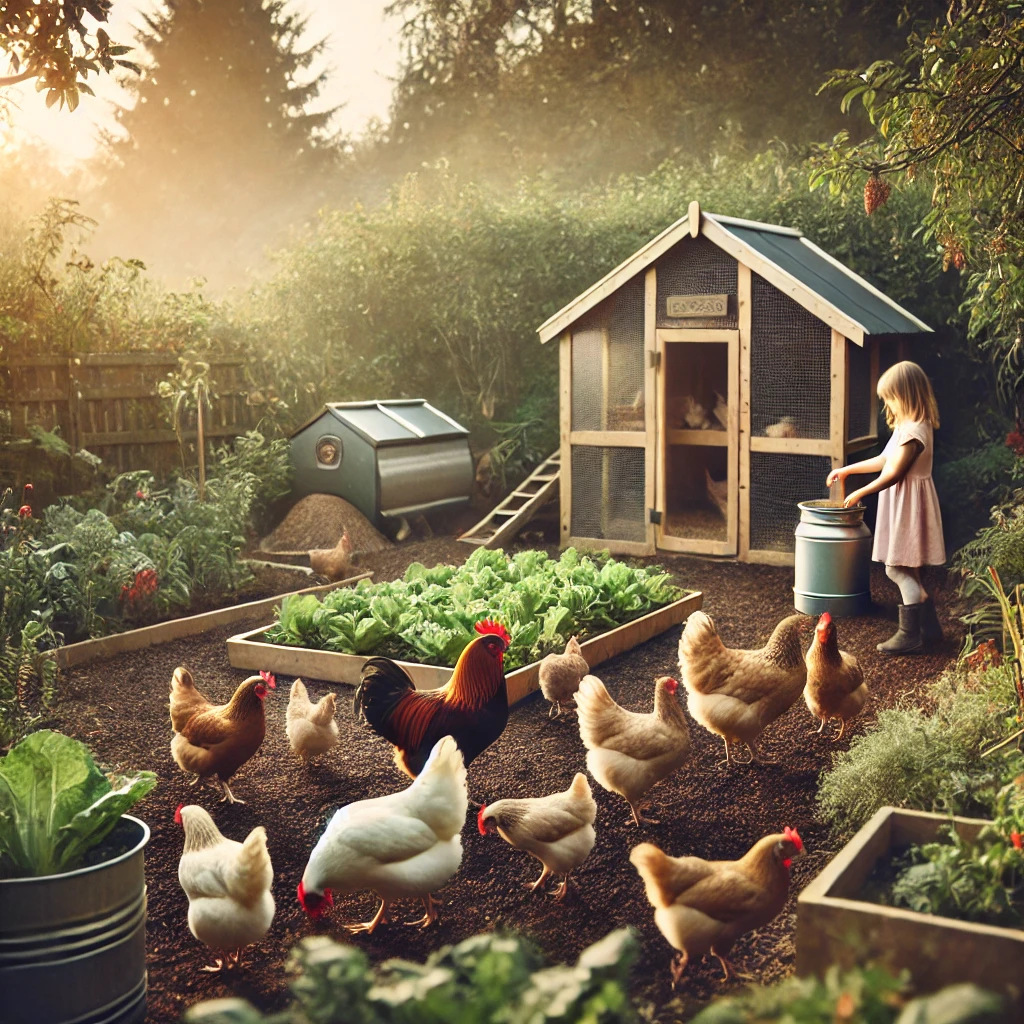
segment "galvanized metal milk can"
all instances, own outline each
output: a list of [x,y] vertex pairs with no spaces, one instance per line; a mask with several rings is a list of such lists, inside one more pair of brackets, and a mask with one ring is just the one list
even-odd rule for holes
[[863,520],[865,508],[862,504],[845,509],[838,501],[822,499],[798,503],[801,515],[795,534],[795,566],[794,605],[797,610],[806,614],[819,615],[826,611],[836,616],[863,614],[870,610],[870,565],[872,534]]

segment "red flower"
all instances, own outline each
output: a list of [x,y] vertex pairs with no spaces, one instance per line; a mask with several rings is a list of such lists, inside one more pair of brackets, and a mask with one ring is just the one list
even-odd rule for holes
[[1013,845],[1017,850],[1024,850],[1024,842],[1020,833],[1016,830],[1010,833],[1010,838]]
[[1019,458],[1024,458],[1024,425],[1018,423],[1013,431],[1008,434],[1005,441],[1006,446]]
[[141,490],[137,490],[136,495],[137,500],[146,500],[146,496],[145,492]]
[[26,494],[30,494],[33,492],[34,488],[32,483],[26,483],[23,488],[23,492]]
[[32,516],[32,507],[26,504],[21,506],[18,513],[21,518],[28,518]]

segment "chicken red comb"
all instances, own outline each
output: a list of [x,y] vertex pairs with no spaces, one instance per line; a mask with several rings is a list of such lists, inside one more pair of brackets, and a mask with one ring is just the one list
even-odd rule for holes
[[484,822],[484,816],[488,806],[484,803],[480,808],[477,819],[478,830],[481,835],[485,835],[487,834]]
[[174,815],[174,819],[175,823],[181,825],[183,824],[181,811],[185,804],[179,804],[176,810]]
[[274,675],[262,669],[259,674],[269,689],[276,689],[276,679]]
[[477,633],[481,635],[495,634],[505,640],[506,646],[510,645],[511,638],[504,626],[495,620],[486,619],[477,622],[474,627]]
[[803,842],[796,829],[791,828],[787,826],[784,829],[784,837],[791,842],[792,842],[798,852],[803,851]]
[[325,888],[322,895],[315,893],[310,893],[305,890],[304,882],[300,880],[297,889],[297,894],[299,903],[309,916],[314,919],[318,918],[334,905],[331,888]]
[[832,620],[830,613],[826,611],[819,618],[817,625],[820,628],[831,624]]

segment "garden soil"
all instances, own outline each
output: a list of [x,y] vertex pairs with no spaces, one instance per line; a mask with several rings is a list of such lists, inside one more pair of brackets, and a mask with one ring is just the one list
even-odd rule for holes
[[349,532],[355,554],[374,553],[391,547],[390,541],[377,531],[365,516],[351,504],[338,496],[325,494],[313,494],[300,499],[289,511],[281,523],[260,543],[260,550],[267,552],[302,552],[314,549],[329,549],[335,547],[346,528]]
[[[73,670],[64,679],[56,726],[88,742],[107,769],[152,769],[161,783],[136,811],[153,829],[147,853],[149,1018],[155,1024],[174,1022],[186,1007],[202,999],[238,994],[266,1011],[288,1003],[287,951],[304,936],[325,933],[346,941],[340,922],[368,919],[377,905],[370,893],[339,899],[331,915],[316,924],[306,919],[294,896],[306,859],[329,817],[340,805],[404,788],[388,746],[353,721],[349,688],[338,686],[341,745],[307,768],[290,752],[283,729],[290,679],[282,678],[267,702],[268,730],[263,747],[231,783],[246,805],[220,805],[212,788],[190,788],[170,757],[167,694],[172,670],[187,665],[208,697],[226,701],[245,674],[230,668],[224,642],[240,625],[198,638],[181,640]],[[532,938],[552,961],[573,963],[583,949],[615,927],[630,925],[639,931],[642,952],[633,972],[633,997],[661,1021],[678,1020],[715,994],[738,989],[742,982],[722,983],[716,960],[692,963],[679,993],[670,988],[669,965],[673,952],[656,929],[641,881],[627,859],[636,842],[650,840],[673,854],[736,859],[761,835],[797,827],[808,852],[793,862],[790,900],[776,921],[738,941],[732,958],[740,970],[769,983],[793,972],[796,896],[837,850],[815,811],[816,780],[836,751],[848,745],[814,733],[815,724],[801,701],[766,731],[762,752],[777,765],[720,768],[722,742],[692,722],[693,761],[652,792],[658,825],[633,826],[624,800],[593,785],[598,805],[597,844],[564,904],[525,888],[537,875],[538,863],[493,835],[481,836],[470,819],[463,830],[465,856],[459,873],[441,893],[440,921],[427,931],[392,923],[354,941],[376,961],[398,956],[421,960],[438,947],[490,929],[514,929]],[[267,827],[278,910],[269,935],[248,953],[248,966],[221,976],[202,973],[212,954],[192,937],[187,926],[187,900],[176,879],[183,834],[172,818],[179,803],[198,801],[210,810],[224,835],[240,841],[256,824]],[[478,800],[541,795],[565,788],[586,760],[574,719],[549,721],[547,704],[536,694],[513,709],[505,735],[469,768],[470,793]],[[679,557],[661,558],[679,584],[705,592],[705,606],[728,645],[760,646],[778,620],[791,612],[791,570]],[[922,699],[926,687],[955,657],[960,641],[955,628],[940,653],[889,661],[874,650],[894,630],[890,615],[880,613],[840,622],[840,644],[859,658],[872,691],[869,706],[850,732],[855,735],[870,724],[880,708]],[[650,711],[655,676],[676,673],[679,629],[673,629],[596,670],[619,702],[629,709]],[[411,562],[462,561],[472,549],[447,537],[392,548],[364,559],[379,580],[396,577]],[[944,616],[953,599],[950,586],[937,572],[925,578]],[[875,597],[895,602],[896,591],[880,572],[873,579]],[[398,922],[420,916],[419,904],[399,907]],[[327,691],[323,684],[310,682],[313,700]]]

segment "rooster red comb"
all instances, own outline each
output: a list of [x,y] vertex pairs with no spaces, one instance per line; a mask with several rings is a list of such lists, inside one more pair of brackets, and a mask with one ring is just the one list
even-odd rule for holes
[[182,804],[179,804],[176,810],[174,815],[174,819],[175,823],[181,825],[183,824],[182,817],[182,808],[186,805]]
[[784,837],[792,843],[798,852],[803,851],[803,842],[796,829],[791,828],[787,826],[784,829]]
[[480,808],[477,819],[478,830],[481,835],[486,835],[487,833],[484,821],[484,816],[487,810],[487,805],[483,804]]
[[276,680],[274,675],[262,669],[259,674],[266,685],[269,689],[276,689]]
[[511,638],[504,626],[495,620],[486,619],[477,622],[474,627],[477,633],[481,635],[493,634],[499,636],[504,640],[506,647],[510,645]]

